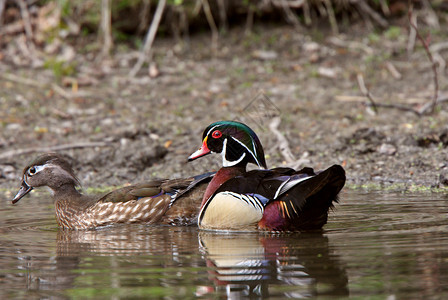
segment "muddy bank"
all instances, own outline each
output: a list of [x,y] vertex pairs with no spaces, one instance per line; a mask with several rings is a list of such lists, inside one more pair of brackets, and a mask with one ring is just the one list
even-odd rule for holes
[[[218,169],[220,161],[217,155],[187,164],[187,156],[200,146],[202,131],[209,123],[224,119],[238,120],[246,123],[258,133],[265,149],[268,167],[291,165],[298,167],[309,166],[318,169],[334,164],[344,164],[350,184],[397,184],[442,187],[447,185],[448,171],[447,149],[448,141],[448,104],[441,103],[433,114],[417,117],[414,113],[380,107],[378,114],[371,114],[358,87],[357,74],[362,73],[367,86],[380,103],[397,103],[417,108],[431,99],[433,92],[433,74],[425,52],[419,45],[409,57],[406,53],[408,29],[398,22],[394,32],[387,31],[379,33],[367,30],[363,24],[353,25],[349,32],[331,37],[329,32],[297,31],[289,26],[257,26],[249,37],[236,28],[220,39],[218,53],[211,55],[209,34],[192,36],[188,47],[169,39],[158,38],[155,44],[154,55],[156,64],[142,70],[135,79],[127,76],[136,58],[136,51],[127,49],[104,61],[97,61],[88,54],[77,52],[74,59],[78,71],[76,76],[56,78],[52,69],[19,67],[0,60],[0,116],[2,133],[0,139],[0,188],[17,188],[22,167],[36,155],[35,150],[49,150],[65,145],[60,152],[73,157],[76,170],[85,187],[114,186],[155,177],[179,177]],[[268,126],[276,116],[282,120],[278,128],[287,140],[294,159],[287,161],[278,147],[278,138]],[[439,89],[442,96],[447,89],[446,68],[439,71]],[[432,44],[446,41],[448,33],[440,32],[432,36]],[[448,60],[448,51],[441,50],[441,57]],[[390,63],[400,75],[390,71]]]

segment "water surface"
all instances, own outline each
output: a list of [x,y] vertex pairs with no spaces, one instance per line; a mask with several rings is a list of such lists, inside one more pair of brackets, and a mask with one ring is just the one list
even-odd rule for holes
[[0,298],[131,298],[237,298],[241,297],[304,298],[320,296],[324,298],[369,297],[384,299],[442,299],[448,297],[448,198],[440,194],[421,194],[344,191],[340,203],[332,213],[324,231],[319,233],[264,234],[260,233],[219,233],[203,232],[194,227],[177,227],[134,225],[118,226],[89,231],[71,231],[58,229],[54,217],[53,205],[47,195],[34,193],[13,206],[5,196],[1,196],[0,221]]

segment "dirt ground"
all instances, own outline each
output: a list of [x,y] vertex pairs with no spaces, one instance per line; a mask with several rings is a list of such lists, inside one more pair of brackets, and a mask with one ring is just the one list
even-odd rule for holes
[[[432,99],[434,87],[431,65],[423,48],[417,41],[413,53],[407,54],[408,28],[404,19],[396,21],[396,26],[382,32],[367,29],[364,23],[354,24],[348,31],[333,37],[328,30],[298,29],[285,25],[257,25],[248,36],[238,28],[219,38],[218,50],[212,54],[209,33],[191,35],[189,45],[167,38],[157,38],[154,48],[155,65],[150,68],[151,78],[146,67],[134,79],[127,76],[136,59],[137,51],[117,48],[117,52],[111,59],[99,61],[92,54],[74,47],[77,76],[56,80],[52,69],[15,66],[5,54],[0,61],[0,187],[8,198],[18,186],[22,168],[41,151],[55,150],[73,157],[76,171],[85,188],[115,186],[156,177],[183,177],[220,168],[220,158],[217,154],[187,164],[187,157],[201,145],[202,130],[216,120],[238,120],[246,123],[257,132],[264,147],[269,167],[282,166],[325,168],[333,164],[341,164],[346,168],[349,186],[385,187],[398,185],[402,188],[421,186],[426,188],[446,187],[448,183],[448,102],[439,104],[434,113],[419,117],[412,112],[380,107],[377,114],[372,114],[358,85],[357,75],[362,74],[366,85],[380,104],[393,103],[418,108]],[[278,146],[280,141],[269,126],[275,117],[281,118],[279,129],[289,143],[292,158],[285,158]],[[446,95],[448,89],[447,68],[438,72],[440,96]],[[447,41],[448,32],[442,30],[431,35],[431,45]],[[448,60],[448,50],[441,49],[438,53],[444,60]]]

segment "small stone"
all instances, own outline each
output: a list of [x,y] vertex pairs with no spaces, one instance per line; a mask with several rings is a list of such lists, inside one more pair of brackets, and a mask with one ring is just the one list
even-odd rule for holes
[[22,127],[22,125],[17,123],[11,123],[7,125],[6,128],[7,131],[16,131],[21,129]]
[[312,53],[310,54],[308,59],[310,63],[317,63],[319,61],[320,57],[318,53],[316,52],[314,53]]
[[339,72],[339,70],[335,68],[318,67],[318,74],[321,76],[329,78],[336,78]]
[[16,179],[15,169],[13,166],[9,165],[0,165],[0,178],[12,179]]
[[221,92],[221,87],[219,85],[212,83],[211,85],[210,83],[209,92],[212,93],[216,94],[220,92]]
[[378,147],[377,151],[382,154],[390,155],[394,155],[395,154],[397,150],[395,146],[390,144],[383,143],[380,147]]
[[160,136],[154,133],[150,133],[149,136],[152,140],[157,140],[161,137]]
[[273,51],[255,50],[252,54],[253,57],[257,59],[264,60],[273,60],[277,58],[278,56],[277,52]]
[[62,53],[56,58],[60,61],[68,62],[74,60],[76,56],[76,52],[74,48],[70,46],[65,45],[62,50]]
[[153,61],[149,66],[149,71],[148,69],[149,77],[151,78],[155,78],[159,76],[160,74],[160,72],[157,66]]
[[320,47],[318,43],[314,42],[307,42],[305,43],[304,43],[302,47],[304,51],[310,52],[314,52],[318,50],[319,50]]

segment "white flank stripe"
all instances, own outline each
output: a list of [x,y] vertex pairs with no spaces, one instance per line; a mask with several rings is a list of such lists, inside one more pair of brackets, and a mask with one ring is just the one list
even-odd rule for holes
[[291,179],[289,178],[281,184],[277,190],[274,196],[274,200],[278,198],[276,197],[278,197],[280,192],[285,184]]
[[310,177],[301,178],[294,180],[290,180],[290,178],[281,184],[277,190],[275,194],[274,199],[277,199],[277,197],[289,190],[293,187],[297,185],[299,183],[306,180],[313,178],[315,176],[308,176]]

